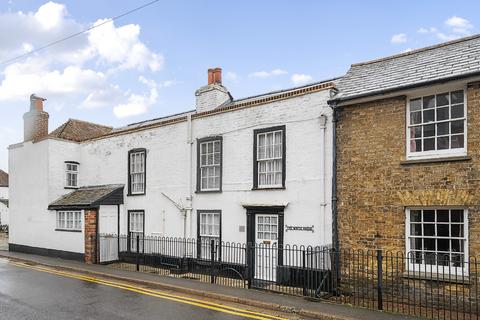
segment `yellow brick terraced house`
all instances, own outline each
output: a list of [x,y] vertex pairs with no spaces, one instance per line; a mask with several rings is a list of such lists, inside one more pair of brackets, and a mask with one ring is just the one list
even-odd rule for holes
[[428,268],[432,270],[467,274],[468,257],[480,255],[480,37],[478,35],[377,60],[354,64],[338,84],[336,97],[329,101],[336,114],[336,198],[334,202],[334,214],[338,228],[338,242],[341,249],[383,249],[412,255],[407,268]]

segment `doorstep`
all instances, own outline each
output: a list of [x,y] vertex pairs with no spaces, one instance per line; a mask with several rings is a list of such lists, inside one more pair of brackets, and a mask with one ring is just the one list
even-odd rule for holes
[[277,311],[281,311],[315,319],[369,320],[406,319],[419,319],[414,317],[354,307],[346,305],[315,301],[310,301],[300,297],[266,292],[252,289],[236,288],[218,285],[186,279],[170,277],[139,272],[117,269],[102,265],[86,264],[78,261],[21,253],[5,251],[0,251],[0,257],[8,258],[25,262],[38,264],[50,267],[89,274],[95,276],[109,278],[123,281],[134,282],[164,290],[169,290],[204,297],[221,301],[230,302]]

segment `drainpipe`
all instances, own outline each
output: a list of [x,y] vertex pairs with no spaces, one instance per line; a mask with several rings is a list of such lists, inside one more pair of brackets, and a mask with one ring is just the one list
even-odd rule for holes
[[337,133],[338,111],[337,106],[335,102],[329,104],[333,111],[332,120],[332,201],[332,237],[333,247],[338,253],[339,249],[338,224],[337,201],[337,148],[336,139]]
[[[320,123],[321,134],[323,157],[320,164],[320,171],[322,175],[322,191],[320,195],[321,197],[320,202],[323,221],[324,232],[321,234],[325,235],[325,229],[327,224],[325,223],[326,203],[326,174],[325,170],[326,156],[326,128],[327,116],[322,114],[319,119]],[[321,243],[324,243],[325,238],[324,236]]]
[[335,283],[333,290],[337,292],[340,285],[341,280],[340,263],[340,257],[338,227],[337,196],[337,148],[336,139],[337,133],[338,111],[337,105],[334,101],[329,103],[330,108],[331,106],[333,112],[332,119],[332,147],[333,151],[332,164],[332,229],[332,236],[333,248],[336,253],[333,257],[334,259],[334,270],[333,275]]
[[[193,233],[193,213],[192,207],[193,197],[192,185],[193,179],[193,171],[192,164],[193,166],[192,158],[193,154],[192,125],[192,119],[191,114],[187,114],[187,134],[188,156],[188,167],[187,172],[188,176],[187,197],[186,199],[187,205],[185,209],[184,228],[184,238],[192,237]],[[187,218],[189,221],[189,226],[188,237],[187,235]]]

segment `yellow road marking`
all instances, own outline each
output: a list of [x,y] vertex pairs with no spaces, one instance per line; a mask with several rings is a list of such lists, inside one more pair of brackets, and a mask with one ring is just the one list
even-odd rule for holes
[[220,304],[182,296],[135,286],[105,280],[94,277],[90,277],[72,273],[50,269],[45,267],[28,265],[24,263],[9,261],[9,263],[15,265],[15,266],[52,274],[76,279],[100,284],[146,295],[191,305],[207,309],[234,315],[253,319],[266,320],[286,320],[288,319],[270,315],[251,311]]

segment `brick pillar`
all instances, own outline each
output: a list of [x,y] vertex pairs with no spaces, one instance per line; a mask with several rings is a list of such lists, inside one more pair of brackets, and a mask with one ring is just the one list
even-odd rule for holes
[[85,220],[84,218],[85,224],[85,257],[84,255],[85,262],[91,264],[96,263],[97,247],[96,235],[97,235],[97,209],[89,209],[85,211]]

